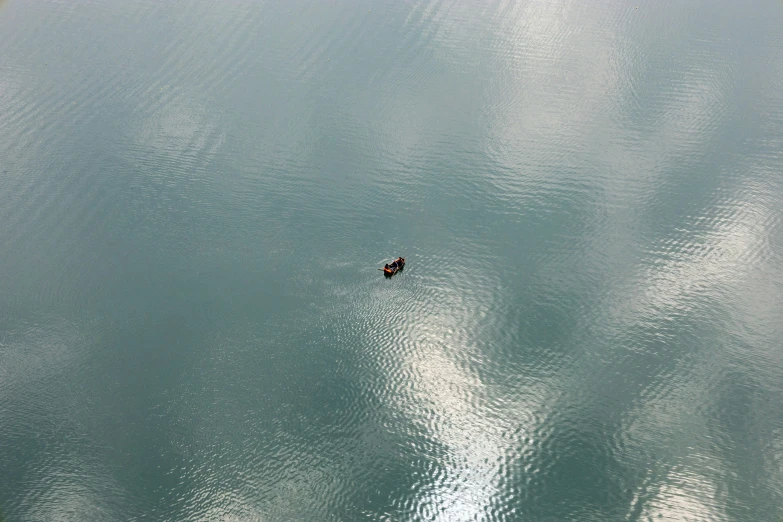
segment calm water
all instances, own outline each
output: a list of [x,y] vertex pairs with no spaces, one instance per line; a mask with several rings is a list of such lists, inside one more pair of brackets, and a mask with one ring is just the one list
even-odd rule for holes
[[[119,1],[11,0],[0,3],[0,512],[6,521],[647,521],[780,521],[783,516],[783,3],[779,1],[442,1]],[[409,259],[404,272],[387,281],[376,269],[398,254]]]

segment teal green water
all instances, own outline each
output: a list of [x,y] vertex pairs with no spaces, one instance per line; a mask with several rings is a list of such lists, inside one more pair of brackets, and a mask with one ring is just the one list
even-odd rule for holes
[[[648,521],[781,521],[783,508],[783,2],[482,1],[118,1],[12,0],[0,3],[0,512],[6,521]],[[376,269],[400,254],[409,260],[403,272],[388,280]]]

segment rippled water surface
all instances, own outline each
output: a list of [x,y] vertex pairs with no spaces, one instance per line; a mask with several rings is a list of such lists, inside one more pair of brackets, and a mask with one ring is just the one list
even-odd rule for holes
[[[6,0],[0,3],[0,514],[6,521],[470,521],[779,521],[783,515],[783,4],[779,1],[445,1],[441,0],[139,1]],[[409,260],[405,271],[388,280],[376,269],[398,254]]]

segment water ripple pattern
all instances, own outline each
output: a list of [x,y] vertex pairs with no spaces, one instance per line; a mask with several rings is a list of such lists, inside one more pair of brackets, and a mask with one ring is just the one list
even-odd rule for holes
[[[783,3],[491,0],[470,3],[439,0],[208,2],[204,0],[112,2],[0,1],[0,520],[221,521],[777,521],[783,518],[783,106]],[[387,279],[377,270],[399,254],[407,258],[406,269]]]

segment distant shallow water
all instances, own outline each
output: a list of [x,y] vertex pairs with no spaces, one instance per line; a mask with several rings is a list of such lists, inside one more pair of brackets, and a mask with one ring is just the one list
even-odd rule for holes
[[[762,521],[783,517],[783,244],[783,53],[783,4],[771,1],[750,5],[727,2],[436,2],[69,2],[0,2],[0,516],[10,521],[109,520],[621,520]],[[406,257],[406,270],[387,280],[376,270],[399,255]]]

